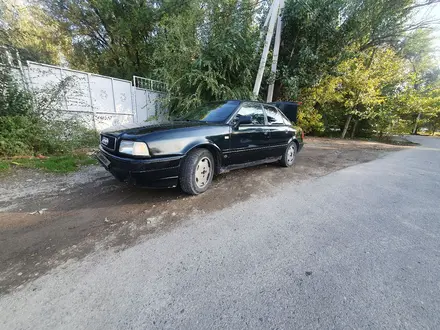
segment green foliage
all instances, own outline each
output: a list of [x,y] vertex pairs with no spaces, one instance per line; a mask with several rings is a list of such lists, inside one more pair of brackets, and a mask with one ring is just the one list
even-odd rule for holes
[[0,157],[9,156],[42,154],[46,155],[70,153],[79,148],[96,146],[98,140],[96,132],[85,128],[79,123],[72,121],[46,121],[38,116],[30,115],[21,115],[17,116],[0,116]]
[[10,165],[9,162],[5,161],[1,161],[0,159],[0,173],[8,171],[10,169]]
[[[57,110],[53,108],[54,99],[45,96],[41,97],[36,96],[32,99],[31,95],[26,91],[19,88],[14,80],[6,70],[1,71],[0,92],[0,157],[23,155],[43,154],[48,155],[69,153],[78,148],[96,145],[98,140],[96,131],[88,129],[80,122],[74,119],[68,120],[61,118]],[[61,95],[55,88],[55,94]],[[35,110],[31,109],[34,105]]]
[[22,61],[30,60],[52,64],[60,64],[62,61],[62,57],[69,57],[72,51],[71,40],[62,30],[58,22],[44,11],[39,4],[26,4],[26,6],[15,4],[9,0],[0,0],[0,19],[3,23],[0,27],[0,45],[11,47],[13,53],[18,49]]
[[175,15],[168,15],[162,19],[155,56],[158,76],[162,77],[170,85],[170,104],[172,111],[184,112],[207,101],[231,99],[248,99],[252,97],[251,88],[254,77],[255,59],[254,55],[256,38],[258,33],[256,26],[252,26],[252,0],[243,1],[234,0],[220,2],[212,0],[203,2],[204,6],[196,0],[192,7],[185,11]]
[[298,125],[303,129],[306,134],[319,135],[323,133],[325,128],[322,120],[322,116],[317,109],[312,106],[310,102],[307,102],[299,107],[298,118]]
[[408,0],[397,2],[392,2],[384,0],[370,0],[366,1],[352,0],[337,0],[333,1],[321,0],[299,1],[290,0],[286,2],[283,18],[284,25],[282,38],[283,42],[280,52],[280,70],[278,82],[283,87],[277,97],[284,99],[295,99],[303,88],[309,88],[319,83],[320,79],[327,74],[331,74],[340,63],[352,57],[358,57],[359,53],[372,48],[398,43],[406,28],[410,28],[406,24],[412,13],[411,8],[414,1]]
[[347,1],[339,0],[330,2],[323,0],[314,0],[312,1],[286,1],[283,18],[284,24],[282,38],[283,42],[280,52],[280,70],[279,79],[284,87],[280,95],[276,96],[286,99],[296,98],[301,88],[310,87],[317,83],[323,73],[327,72],[338,62],[338,58],[343,56],[341,44],[345,43],[339,27],[340,14]]
[[19,87],[14,79],[11,74],[10,70],[6,67],[0,67],[0,116],[17,115],[26,115],[32,111],[31,95]]
[[[326,131],[344,131],[344,126],[348,124],[348,131],[354,131],[353,136],[362,135],[398,133],[404,132],[409,133],[419,113],[425,114],[419,124],[423,124],[431,118],[435,119],[439,111],[438,104],[438,76],[436,77],[430,65],[430,74],[419,72],[417,76],[411,69],[414,65],[390,48],[380,47],[358,53],[357,57],[351,57],[341,62],[332,73],[325,76],[314,87],[302,89],[302,96],[307,113],[312,113],[310,108],[322,114]],[[313,120],[316,127],[316,116]],[[431,127],[437,126],[430,124]]]
[[236,98],[252,98],[251,90],[256,68],[255,46],[259,34],[256,13],[263,7],[252,0],[202,0],[120,1],[99,0],[93,1],[78,0],[68,1],[46,1],[47,10],[63,28],[64,33],[70,35],[74,43],[74,51],[69,60],[74,67],[117,77],[131,79],[132,75],[138,75],[165,81],[170,88],[168,101],[172,111],[185,111],[206,101]]
[[0,156],[10,156],[31,154],[36,147],[41,145],[41,135],[40,133],[42,128],[41,121],[36,118],[20,115],[18,116],[4,116],[0,117]]
[[[0,41],[30,54],[41,54],[41,58],[57,63],[62,54],[72,67],[131,80],[132,74],[165,81],[169,87],[167,103],[173,114],[184,113],[205,102],[226,99],[250,99],[260,54],[256,51],[262,24],[271,1],[239,0],[122,0],[118,1],[104,0],[43,0],[36,6],[29,6],[20,13],[22,20],[14,22],[14,10],[0,16],[12,29],[0,28]],[[432,56],[431,37],[425,23],[415,21],[415,10],[428,5],[434,1],[421,2],[414,0],[391,1],[385,0],[312,0],[306,1],[286,0],[283,15],[283,32],[276,76],[269,74],[270,56],[267,65],[259,99],[265,99],[266,86],[275,79],[274,100],[302,100],[298,119],[306,132],[315,134],[348,131],[350,136],[415,131],[422,125],[434,131],[439,125],[439,66]],[[44,131],[61,143],[50,151],[66,149],[62,142],[71,134],[68,128],[63,128],[64,135],[49,133],[47,111],[50,107],[41,100],[32,106],[45,119]],[[32,22],[38,22],[32,31]],[[16,109],[30,107],[10,106]],[[18,103],[21,99],[10,96]]]
[[70,155],[58,156],[54,156],[41,159],[39,158],[30,158],[16,159],[10,162],[10,164],[26,168],[37,168],[49,172],[62,173],[66,173],[76,171],[79,167],[88,165],[92,165],[97,164],[97,160],[94,157],[83,154],[68,154]]
[[93,1],[81,0],[63,1],[65,0],[47,1],[43,0],[48,10],[61,26],[64,33],[70,36],[74,43],[74,53],[70,60],[75,67],[95,71],[100,73],[117,77],[131,79],[133,75],[150,76],[154,68],[152,59],[157,35],[158,22],[166,15],[172,15],[184,10],[192,1],[169,0],[151,1],[139,0],[121,1],[99,0]]
[[0,160],[0,172],[4,172],[8,171],[11,167],[32,168],[42,169],[47,172],[62,173],[66,173],[75,171],[82,166],[92,165],[97,164],[97,160],[92,156],[86,154],[80,153],[71,154],[62,156],[54,156],[43,158],[18,158],[10,160]]

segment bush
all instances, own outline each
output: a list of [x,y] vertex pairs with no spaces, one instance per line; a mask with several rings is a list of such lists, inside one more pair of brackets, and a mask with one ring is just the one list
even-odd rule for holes
[[39,120],[30,116],[19,115],[21,116],[0,116],[0,156],[27,155],[32,153],[36,145],[40,144],[40,133],[43,128]]
[[302,107],[300,105],[298,113],[298,125],[303,129],[306,134],[317,135],[321,135],[324,130],[324,125],[322,121],[322,117],[317,110],[311,107],[306,106]]
[[81,124],[73,122],[61,121],[57,121],[49,122],[35,116],[5,116],[0,118],[0,156],[36,155],[34,154],[59,155],[69,153],[76,149],[86,147],[96,146],[98,142],[98,135],[96,131],[84,128]]
[[32,98],[31,94],[25,91],[18,86],[11,73],[8,68],[2,67],[0,70],[0,116],[8,116],[25,115],[31,113],[32,109]]
[[[60,155],[69,153],[76,149],[86,147],[98,145],[98,135],[96,131],[88,129],[80,122],[74,119],[63,119],[62,113],[54,108],[53,104],[57,104],[56,100],[50,100],[40,104],[36,102],[32,105],[32,95],[28,92],[19,88],[14,80],[8,72],[4,70],[0,72],[0,78],[5,80],[0,81],[0,156],[3,157],[31,155],[39,154],[50,155]],[[60,95],[57,91],[55,94]]]

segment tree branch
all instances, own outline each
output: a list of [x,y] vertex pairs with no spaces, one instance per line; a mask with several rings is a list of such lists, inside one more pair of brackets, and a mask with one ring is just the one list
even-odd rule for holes
[[405,8],[404,10],[409,11],[411,11],[417,8],[421,8],[424,7],[438,3],[440,3],[440,0],[429,0],[423,3],[415,4],[411,6]]

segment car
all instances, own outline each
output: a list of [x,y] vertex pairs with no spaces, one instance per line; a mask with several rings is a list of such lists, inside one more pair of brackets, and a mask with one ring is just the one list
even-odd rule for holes
[[281,166],[288,167],[293,165],[297,153],[302,149],[304,136],[302,130],[294,126],[279,109],[272,105],[250,101],[229,100],[229,101],[210,103],[188,112],[181,118],[155,125],[140,125],[132,128],[112,129],[101,132],[99,150],[96,158],[118,180],[132,182],[145,187],[175,187],[179,185],[184,192],[193,195],[205,192],[210,186],[214,176],[235,169],[271,162],[279,162]]

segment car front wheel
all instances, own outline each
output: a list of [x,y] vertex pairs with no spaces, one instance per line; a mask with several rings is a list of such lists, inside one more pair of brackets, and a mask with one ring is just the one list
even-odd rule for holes
[[195,149],[188,154],[183,161],[182,168],[181,166],[180,182],[181,188],[186,194],[197,195],[206,191],[211,184],[214,173],[214,158],[210,151],[203,149]]
[[295,161],[297,151],[297,147],[295,142],[291,142],[287,147],[284,153],[280,162],[283,167],[289,167],[293,165]]

